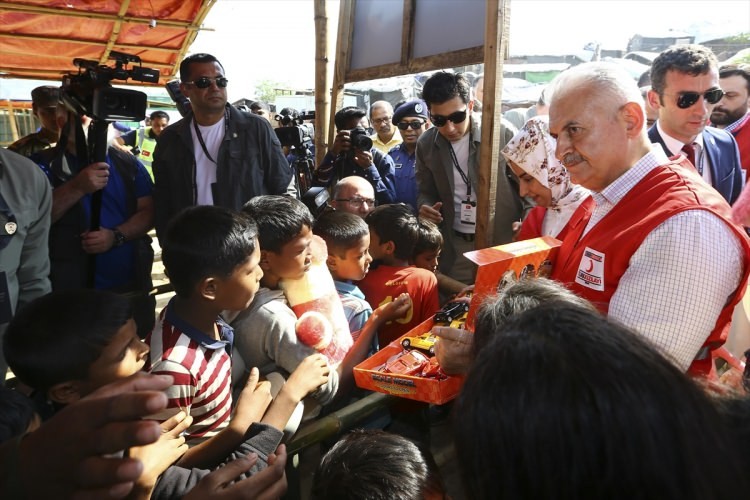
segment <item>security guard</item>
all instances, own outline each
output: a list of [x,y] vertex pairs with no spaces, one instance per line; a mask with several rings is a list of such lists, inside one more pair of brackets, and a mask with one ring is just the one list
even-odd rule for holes
[[130,151],[137,157],[146,168],[153,181],[152,163],[153,159],[153,153],[156,147],[156,139],[169,124],[169,115],[163,111],[158,110],[151,113],[149,118],[150,126],[131,131],[120,137],[116,140],[122,145],[131,147]]
[[416,149],[418,139],[426,129],[427,117],[427,106],[421,98],[400,104],[393,115],[392,123],[398,128],[404,142],[392,148],[389,153],[395,164],[396,194],[396,202],[401,202],[409,205],[417,211],[417,189],[415,173]]

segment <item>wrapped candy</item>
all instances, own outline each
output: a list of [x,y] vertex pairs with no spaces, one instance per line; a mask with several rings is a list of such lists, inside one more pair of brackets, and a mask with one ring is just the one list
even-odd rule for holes
[[343,307],[332,278],[326,264],[327,250],[325,242],[319,236],[313,236],[312,247],[312,264],[301,279],[282,279],[279,284],[290,306],[298,318],[295,328],[299,340],[326,356],[330,365],[334,367],[340,363],[353,345],[353,341]]

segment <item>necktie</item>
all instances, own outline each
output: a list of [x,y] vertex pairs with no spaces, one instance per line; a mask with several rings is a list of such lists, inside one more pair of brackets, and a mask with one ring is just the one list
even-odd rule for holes
[[692,143],[688,143],[690,144],[685,144],[682,149],[682,150],[685,154],[685,155],[694,167],[698,170],[698,168],[695,162],[695,149]]

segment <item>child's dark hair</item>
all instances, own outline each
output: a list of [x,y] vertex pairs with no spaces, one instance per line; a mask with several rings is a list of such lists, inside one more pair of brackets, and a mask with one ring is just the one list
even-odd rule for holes
[[270,251],[279,254],[283,246],[299,235],[305,226],[311,229],[314,221],[309,209],[300,201],[290,196],[272,195],[255,196],[243,206],[243,212],[253,218],[258,226],[258,237],[262,251]]
[[359,429],[351,432],[336,443],[322,459],[315,473],[312,491],[313,500],[334,499],[363,500],[416,500],[425,498],[426,494],[442,495],[445,491],[444,484],[431,454],[403,436],[373,429]]
[[32,402],[27,396],[15,390],[0,385],[0,444],[1,444],[15,437],[25,434],[34,416],[34,410]]
[[127,298],[111,292],[91,289],[80,289],[53,292],[35,300],[19,310],[8,326],[3,342],[6,359],[10,368],[19,380],[36,390],[45,392],[55,385],[66,381],[87,379],[90,366],[100,357],[103,350],[133,315],[131,304]]
[[344,259],[347,251],[359,243],[364,237],[369,235],[369,228],[365,222],[361,217],[347,212],[337,211],[330,211],[320,216],[315,223],[313,230],[314,234],[320,236],[326,243],[329,254],[337,256]]
[[461,417],[453,431],[457,457],[467,498],[556,498],[599,499],[668,498],[686,500],[731,498],[748,489],[737,439],[725,425],[706,393],[643,337],[580,306],[556,302],[527,310],[501,325],[476,360],[459,395],[453,414]]
[[422,253],[437,251],[441,249],[443,245],[443,238],[437,225],[428,220],[419,218],[418,238],[412,256],[412,260]]
[[370,228],[377,234],[382,244],[391,241],[395,244],[394,256],[399,259],[410,260],[419,236],[419,222],[416,216],[408,205],[402,203],[382,205],[377,207],[367,215],[365,220]]
[[208,276],[215,276],[223,278],[229,277],[236,268],[246,262],[255,249],[258,232],[257,227],[253,220],[246,215],[229,209],[216,206],[197,206],[187,208],[177,214],[168,226],[164,242],[162,242],[162,259],[168,276],[178,296],[186,298],[192,294],[196,285]]

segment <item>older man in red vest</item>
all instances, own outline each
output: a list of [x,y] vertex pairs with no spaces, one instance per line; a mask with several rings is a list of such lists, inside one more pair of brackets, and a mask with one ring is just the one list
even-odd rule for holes
[[730,206],[681,157],[670,162],[660,146],[649,143],[645,126],[644,102],[634,80],[618,66],[606,63],[591,63],[578,66],[560,75],[554,83],[550,111],[550,131],[557,139],[557,156],[569,170],[573,181],[591,190],[596,204],[592,214],[574,227],[560,249],[553,277],[592,302],[604,313],[630,327],[650,340],[681,368],[695,375],[707,375],[711,370],[711,350],[723,344],[734,305],[739,301],[746,285],[750,268],[750,245],[744,231],[730,220]]

